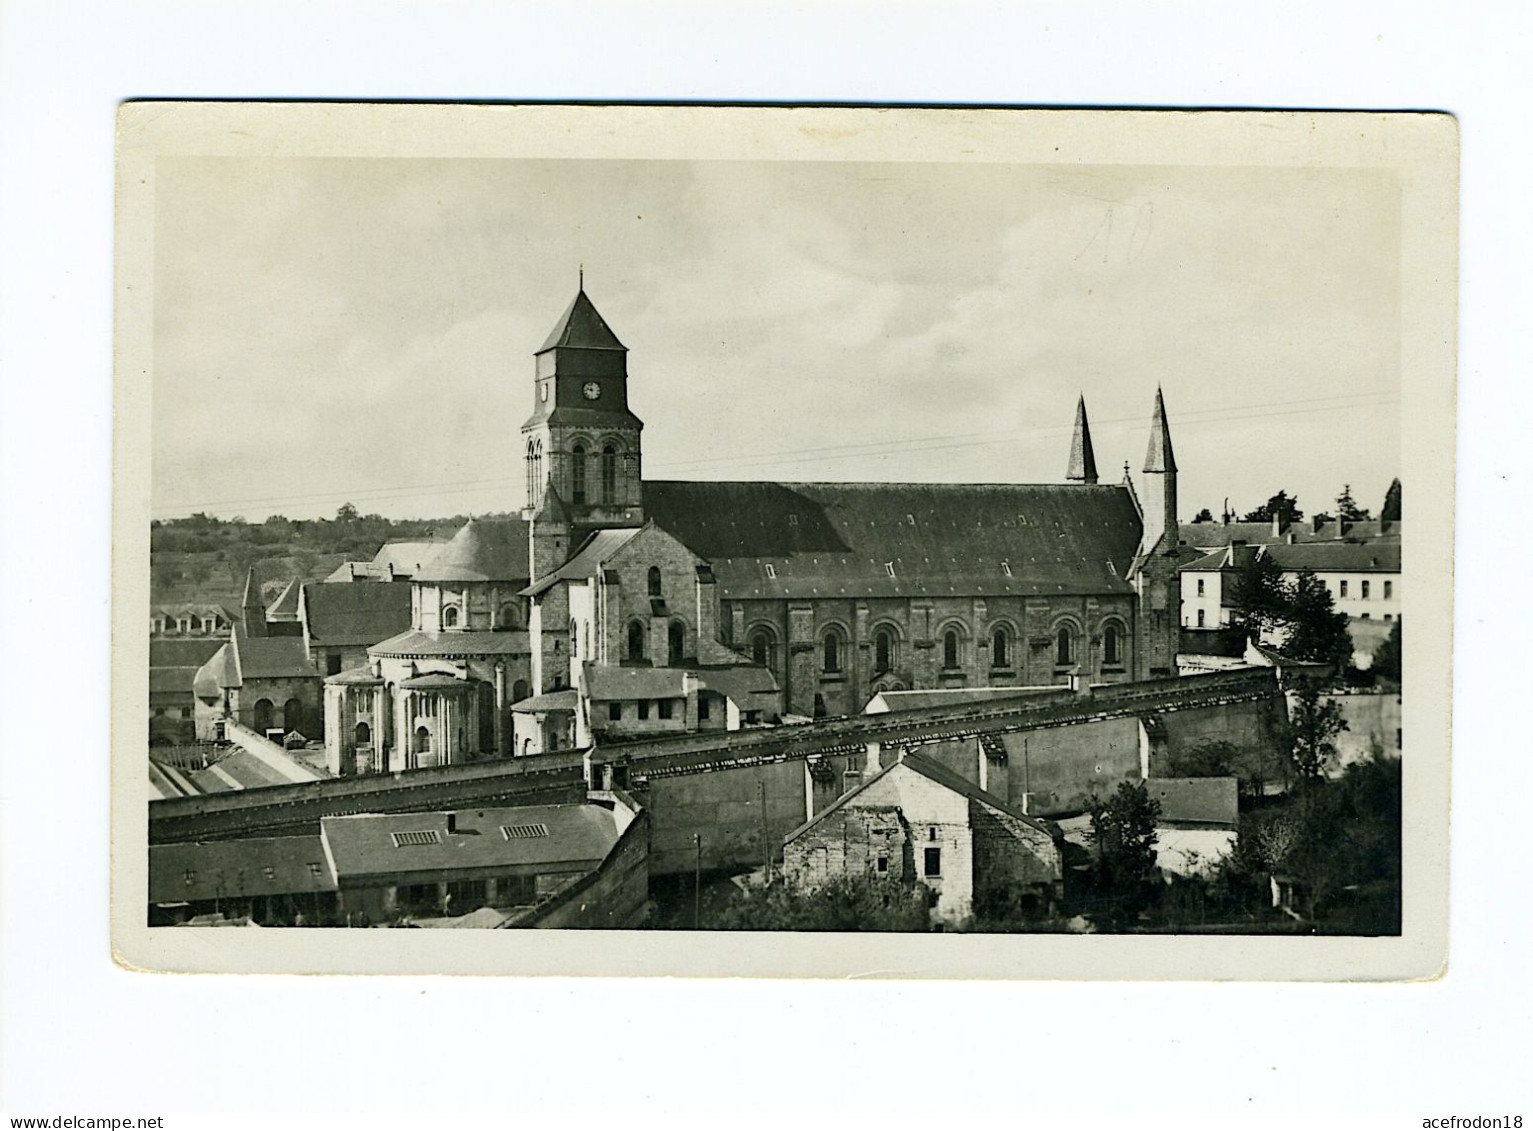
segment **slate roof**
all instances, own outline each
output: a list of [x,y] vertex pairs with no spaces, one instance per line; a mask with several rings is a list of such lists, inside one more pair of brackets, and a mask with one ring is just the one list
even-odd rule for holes
[[369,647],[369,655],[452,657],[509,655],[530,655],[529,633],[525,630],[507,631],[446,631],[435,633],[408,630]]
[[1161,804],[1160,822],[1172,824],[1197,824],[1236,827],[1238,823],[1238,781],[1234,777],[1211,778],[1151,778],[1144,782],[1150,797]]
[[1338,541],[1314,541],[1294,544],[1277,543],[1267,546],[1264,551],[1285,570],[1306,569],[1319,572],[1400,572],[1401,546],[1397,543],[1375,543],[1369,544]]
[[1179,528],[1179,538],[1183,544],[1211,551],[1216,548],[1226,546],[1233,541],[1243,541],[1253,545],[1276,540],[1272,532],[1271,521],[1246,523],[1235,522],[1229,523],[1212,522],[1181,524]]
[[1158,386],[1152,418],[1152,426],[1145,465],[1143,469],[1146,473],[1174,473],[1178,470],[1170,438],[1170,430],[1164,405],[1162,390]]
[[625,667],[585,663],[583,667],[583,681],[587,698],[596,701],[680,698],[685,696],[688,671],[681,668]]
[[318,671],[309,660],[303,639],[299,636],[275,637],[253,637],[246,634],[242,626],[236,625],[231,644],[237,656],[237,674],[240,682],[231,686],[239,686],[249,679],[318,677]]
[[407,630],[411,623],[411,586],[409,582],[397,581],[366,584],[308,584],[303,587],[302,598],[307,629],[312,643],[333,646],[370,646]]
[[881,696],[891,712],[919,709],[933,707],[954,706],[998,700],[1068,692],[1069,688],[1062,685],[1027,687],[989,687],[887,691],[879,693],[872,698]]
[[391,565],[395,574],[412,577],[453,538],[454,532],[409,539],[391,540],[384,543],[372,560],[372,566],[386,571]]
[[424,564],[412,580],[420,582],[506,581],[526,585],[529,568],[529,528],[525,520],[513,519],[477,521],[471,519]]
[[1098,474],[1084,401],[1083,394],[1078,401],[1076,418],[1067,468],[1066,478],[1075,481],[1097,480]]
[[1002,812],[1053,837],[1055,832],[1046,824],[1028,815],[997,796],[981,789],[974,783],[935,761],[917,753],[908,753],[899,761],[892,763],[854,789],[843,795],[812,818],[785,836],[784,843],[792,840],[853,800],[875,783],[902,766],[953,792]]
[[[444,812],[326,817],[321,820],[322,834],[329,848],[337,877],[343,882],[351,878],[505,867],[596,865],[607,855],[619,836],[614,812],[596,804],[455,810],[458,833],[447,833],[447,816]],[[395,845],[393,833],[436,833],[431,843]],[[547,835],[506,837],[500,827],[545,826]]]
[[557,347],[591,349],[626,350],[581,288],[564,312],[537,353],[541,353]]
[[[149,902],[160,904],[337,890],[319,835],[152,845],[149,850]],[[310,865],[319,865],[317,877]]]
[[724,598],[945,595],[1068,595],[1130,592],[1126,579],[1143,527],[1129,491],[1121,485],[991,485],[646,481],[643,505],[649,518],[711,564]]
[[573,712],[578,704],[578,694],[573,688],[559,691],[531,696],[512,704],[513,712],[527,713]]
[[455,692],[469,690],[482,681],[461,679],[454,675],[446,673],[432,672],[409,678],[400,682],[399,687],[410,690],[446,690]]
[[203,637],[197,638],[184,637],[175,639],[155,638],[149,642],[149,664],[152,669],[158,667],[182,667],[189,666],[195,669],[203,664],[227,642],[228,637]]
[[560,567],[523,591],[522,596],[538,596],[562,580],[573,580],[590,579],[598,573],[603,563],[638,533],[643,528],[631,527],[598,530],[585,541],[577,552]]
[[1184,544],[1211,550],[1237,540],[1254,545],[1287,543],[1291,535],[1295,544],[1322,542],[1402,542],[1403,526],[1401,521],[1382,522],[1377,520],[1343,523],[1344,539],[1335,538],[1335,520],[1318,524],[1306,520],[1285,526],[1279,534],[1274,535],[1271,522],[1220,522],[1184,523],[1179,526],[1179,537]]
[[266,621],[289,622],[298,620],[299,581],[295,579],[290,581],[274,601],[266,606],[265,615]]
[[702,688],[715,691],[739,703],[744,703],[750,695],[775,692],[778,688],[777,680],[769,669],[747,663],[737,665],[699,668],[694,673],[699,677]]
[[210,702],[219,700],[223,688],[235,688],[240,686],[239,669],[232,640],[225,643],[197,671],[193,680],[193,692],[197,697]]
[[351,668],[327,677],[324,682],[329,685],[348,686],[366,686],[383,684],[382,676],[374,675],[369,665]]

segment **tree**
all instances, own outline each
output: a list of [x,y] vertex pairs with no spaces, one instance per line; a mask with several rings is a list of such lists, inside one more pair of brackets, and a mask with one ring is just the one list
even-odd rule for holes
[[1109,917],[1115,917],[1115,913],[1135,914],[1148,906],[1154,895],[1152,883],[1158,875],[1155,846],[1157,842],[1156,821],[1160,813],[1159,802],[1150,797],[1143,782],[1122,782],[1115,793],[1105,802],[1095,798],[1090,811],[1092,841],[1097,851],[1097,881],[1099,891],[1109,898]]
[[1394,478],[1387,491],[1380,517],[1382,521],[1401,521],[1401,483],[1399,478]]
[[1202,508],[1194,517],[1192,521],[1195,524],[1206,523],[1210,523],[1214,521],[1210,508]]
[[1369,511],[1358,506],[1353,497],[1350,490],[1350,484],[1344,484],[1343,492],[1336,499],[1337,516],[1338,521],[1351,522],[1364,521],[1369,519],[1371,515]]
[[1335,610],[1331,593],[1314,573],[1308,570],[1300,570],[1288,590],[1289,597],[1286,615],[1288,634],[1281,651],[1293,659],[1330,664],[1338,675],[1345,671],[1350,662],[1353,648],[1346,615]]
[[354,522],[358,517],[358,512],[356,507],[348,501],[337,510],[336,521],[345,523]]
[[1312,783],[1321,779],[1337,754],[1335,738],[1350,727],[1342,716],[1340,704],[1333,699],[1323,696],[1319,682],[1306,681],[1296,691],[1290,714],[1292,733],[1291,756],[1294,768],[1302,781]]
[[1267,522],[1278,516],[1286,524],[1295,524],[1303,518],[1303,513],[1297,505],[1296,497],[1287,496],[1286,490],[1280,490],[1261,506],[1243,516],[1241,522]]
[[895,877],[843,873],[811,888],[789,880],[767,886],[735,891],[713,924],[714,928],[740,930],[847,931],[926,931],[929,927],[930,890],[922,883],[907,883]]
[[1396,619],[1393,623],[1388,637],[1378,645],[1373,654],[1371,669],[1375,676],[1392,680],[1397,684],[1401,682],[1401,646],[1402,622]]
[[1259,550],[1240,564],[1232,582],[1230,598],[1236,626],[1259,638],[1263,633],[1287,623],[1290,597],[1284,583],[1281,568],[1271,556]]

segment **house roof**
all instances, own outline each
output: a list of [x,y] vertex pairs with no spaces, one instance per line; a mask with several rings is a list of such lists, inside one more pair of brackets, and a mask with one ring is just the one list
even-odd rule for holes
[[[338,879],[408,873],[435,872],[511,866],[594,865],[603,860],[619,837],[615,813],[601,806],[586,804],[455,810],[457,833],[448,833],[446,812],[326,817],[321,820],[322,834],[329,848]],[[394,833],[404,834],[397,842]]]
[[232,618],[228,610],[223,605],[203,603],[186,603],[177,605],[157,606],[151,610],[151,615],[159,615],[174,621],[179,615],[184,614],[199,618],[209,616],[217,617],[226,622],[232,622]]
[[1340,541],[1313,541],[1292,544],[1276,543],[1266,546],[1264,552],[1286,570],[1306,569],[1318,572],[1371,572],[1400,573],[1401,547],[1398,543],[1356,543]]
[[328,685],[348,686],[346,685],[361,686],[376,685],[384,683],[381,676],[375,675],[369,665],[348,669],[327,677],[324,682]]
[[1068,692],[1069,688],[1059,685],[1027,687],[987,687],[885,691],[876,694],[873,698],[882,698],[891,712],[946,706],[954,706],[998,700]]
[[371,565],[386,572],[391,568],[396,576],[413,577],[450,541],[456,532],[408,539],[392,540],[384,543],[372,560]]
[[149,690],[151,694],[192,694],[196,677],[201,666],[162,667],[149,668]]
[[626,667],[585,663],[583,667],[583,681],[587,698],[596,701],[679,698],[686,695],[686,678],[690,673],[686,668]]
[[268,604],[265,610],[265,617],[267,621],[289,622],[298,620],[299,613],[298,602],[300,581],[291,579],[275,600]]
[[1216,824],[1233,828],[1238,825],[1238,781],[1234,777],[1206,778],[1151,778],[1143,782],[1150,797],[1161,804],[1159,820],[1166,823]]
[[193,692],[198,698],[211,702],[219,699],[223,689],[240,687],[239,668],[233,640],[224,643],[195,673],[192,686]]
[[450,657],[466,656],[530,655],[529,633],[524,630],[496,631],[445,631],[434,633],[409,630],[368,647],[369,655]]
[[522,713],[544,713],[560,711],[573,712],[578,705],[578,694],[573,688],[528,697],[513,704],[512,711]]
[[449,673],[432,672],[402,680],[398,687],[409,690],[444,690],[457,692],[472,690],[474,686],[482,681],[461,678]]
[[439,548],[412,578],[418,582],[504,581],[525,584],[529,568],[529,547],[528,524],[521,519],[481,520],[470,519],[449,542]]
[[537,352],[541,353],[557,347],[591,349],[626,350],[581,288]]
[[703,689],[715,691],[739,703],[744,703],[752,695],[778,691],[778,683],[770,669],[747,663],[735,665],[699,668],[694,671]]
[[160,904],[337,890],[319,835],[151,845],[149,851],[149,902]]
[[1126,578],[1143,526],[1128,490],[1121,485],[991,485],[646,481],[643,505],[649,518],[711,564],[723,598],[947,595],[1074,595],[1130,592]]
[[641,527],[599,529],[586,540],[575,554],[556,570],[522,592],[527,596],[537,596],[564,580],[588,580],[598,573],[602,565],[619,549],[641,531]]
[[227,642],[227,637],[183,637],[170,639],[160,638],[151,639],[149,645],[149,665],[151,670],[156,668],[189,667],[195,669],[203,664]]
[[347,585],[314,583],[303,586],[302,597],[306,624],[312,643],[333,646],[369,646],[408,630],[411,622],[411,584],[405,581]]
[[1052,836],[1054,831],[1041,821],[1029,816],[999,797],[983,790],[977,785],[932,759],[917,753],[908,753],[836,800],[815,816],[789,833],[784,839],[785,843],[794,839],[858,797],[876,783],[902,766],[953,792],[994,809]]
[[[1307,520],[1283,526],[1279,534],[1274,534],[1272,522],[1223,522],[1184,523],[1179,526],[1179,536],[1182,543],[1211,550],[1237,540],[1255,545],[1285,543],[1292,537],[1295,544],[1326,541],[1339,542],[1335,535],[1335,520],[1320,522]],[[1369,542],[1398,542],[1402,540],[1403,526],[1401,521],[1366,520],[1342,523],[1345,540]]]
[[236,625],[231,643],[236,654],[238,683],[228,686],[242,686],[245,681],[264,678],[318,678],[318,671],[309,660],[304,641],[301,636],[269,637],[254,637],[247,634],[242,626]]

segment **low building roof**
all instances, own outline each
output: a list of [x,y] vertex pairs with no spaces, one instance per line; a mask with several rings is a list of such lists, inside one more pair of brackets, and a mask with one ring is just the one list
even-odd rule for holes
[[1316,540],[1309,542],[1271,544],[1263,550],[1285,571],[1306,569],[1315,572],[1366,572],[1399,573],[1401,566],[1401,546],[1397,543],[1361,543]]
[[578,694],[573,688],[528,697],[517,702],[512,705],[513,712],[522,713],[537,713],[574,712],[578,704]]
[[239,669],[233,640],[223,643],[214,654],[195,673],[192,687],[195,696],[210,702],[218,700],[221,696],[223,689],[240,687]]
[[336,879],[331,872],[320,835],[151,845],[149,851],[149,903],[165,904],[336,890]]
[[1206,778],[1151,778],[1144,782],[1150,797],[1160,803],[1161,809],[1159,820],[1166,823],[1216,825],[1231,828],[1238,827],[1238,781],[1235,777]]
[[306,584],[302,596],[306,626],[312,643],[336,647],[366,647],[408,630],[411,623],[411,586],[408,581],[348,585],[326,584]]
[[231,686],[242,686],[246,680],[268,678],[318,678],[319,673],[309,659],[303,638],[299,636],[267,637],[255,637],[247,635],[242,626],[236,626],[232,643],[237,656],[237,673],[239,682]]
[[583,682],[587,698],[597,701],[680,698],[686,696],[686,681],[689,671],[682,668],[602,665],[587,662],[583,667]]
[[442,690],[458,692],[470,690],[483,681],[460,678],[453,674],[433,672],[420,675],[401,681],[398,687],[409,690]]
[[339,880],[387,875],[511,867],[595,865],[605,858],[620,834],[614,812],[597,804],[455,810],[456,832],[449,832],[447,812],[326,817],[320,823]]
[[199,667],[214,655],[227,642],[228,637],[205,636],[201,637],[154,638],[149,641],[149,665],[151,669],[158,667]]
[[359,686],[378,685],[384,682],[381,676],[375,675],[369,666],[361,666],[345,670],[327,677],[324,682],[328,685],[345,686]]
[[275,599],[265,607],[265,619],[270,622],[290,622],[298,620],[299,614],[298,601],[300,586],[298,579],[292,579]]
[[752,695],[775,693],[778,689],[777,679],[769,669],[752,664],[743,663],[736,665],[697,668],[694,673],[698,678],[702,689],[715,691],[741,704]]
[[464,657],[530,655],[529,633],[524,630],[484,631],[449,630],[433,633],[409,630],[368,647],[369,655],[390,656]]
[[959,706],[968,704],[1065,692],[1069,692],[1069,688],[1058,684],[1049,686],[927,689],[888,691],[876,693],[869,701],[870,706],[874,700],[882,699],[890,712],[894,712],[944,706]]

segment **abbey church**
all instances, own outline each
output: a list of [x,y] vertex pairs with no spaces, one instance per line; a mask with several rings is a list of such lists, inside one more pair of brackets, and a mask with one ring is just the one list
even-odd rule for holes
[[528,503],[519,521],[472,521],[418,565],[411,576],[410,629],[368,648],[368,662],[326,679],[325,730],[333,772],[362,773],[533,753],[673,731],[720,729],[859,712],[873,695],[892,690],[1041,686],[1078,680],[1105,683],[1174,675],[1179,623],[1177,468],[1161,393],[1155,397],[1142,485],[1100,483],[1084,403],[1078,403],[1064,483],[1046,485],[645,481],[642,472],[642,423],[628,407],[628,351],[581,288],[535,356],[532,413],[521,429]]

